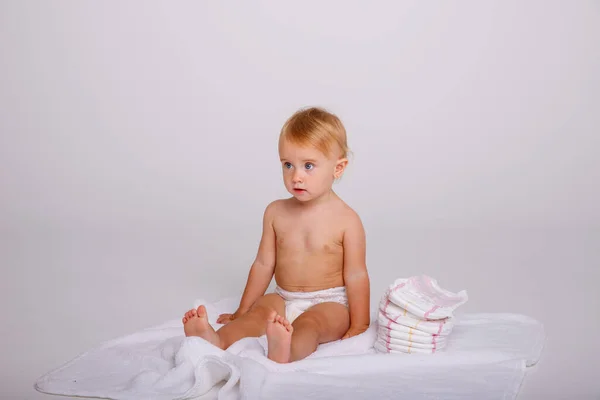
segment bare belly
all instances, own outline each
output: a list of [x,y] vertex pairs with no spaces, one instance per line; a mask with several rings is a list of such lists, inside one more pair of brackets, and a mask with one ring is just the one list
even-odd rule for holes
[[305,255],[299,258],[297,254],[295,257],[278,257],[275,272],[275,280],[278,286],[285,290],[290,291],[311,292],[336,287],[344,286],[343,273],[343,262],[341,257],[333,257],[330,255]]

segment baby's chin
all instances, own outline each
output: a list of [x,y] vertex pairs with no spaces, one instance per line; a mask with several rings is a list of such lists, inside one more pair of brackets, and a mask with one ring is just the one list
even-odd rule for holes
[[299,201],[304,202],[308,201],[313,199],[313,197],[307,190],[299,192],[294,190],[295,189],[290,189],[289,192],[293,197]]

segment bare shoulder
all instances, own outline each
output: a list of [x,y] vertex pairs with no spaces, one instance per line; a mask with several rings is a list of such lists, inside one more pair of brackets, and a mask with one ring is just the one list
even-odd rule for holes
[[283,198],[285,199],[277,199],[271,202],[267,205],[266,211],[271,212],[269,213],[279,212],[283,212],[289,209],[291,205],[291,199],[287,199]]
[[342,227],[345,232],[349,231],[350,232],[364,233],[364,229],[361,217],[359,215],[353,208],[343,201],[341,199],[338,208],[338,212],[339,220],[343,222]]
[[265,220],[266,219],[271,220],[281,211],[282,205],[282,200],[278,199],[278,200],[271,201],[266,207],[264,213]]
[[280,208],[281,208],[283,200],[281,199],[276,199],[278,200],[271,201],[266,207],[265,212],[267,213],[271,213],[276,211]]
[[269,203],[266,208],[264,214],[265,219],[271,221],[271,222],[281,217],[286,213],[289,208],[289,199],[278,199]]

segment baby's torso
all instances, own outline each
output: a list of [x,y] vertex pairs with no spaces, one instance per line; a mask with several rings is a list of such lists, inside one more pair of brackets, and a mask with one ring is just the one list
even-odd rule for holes
[[296,210],[285,210],[275,219],[274,223],[277,245],[277,257],[275,271],[275,279],[278,286],[285,290],[292,291],[315,291],[344,285],[343,274],[343,226],[340,222],[340,213],[336,207],[304,213],[293,212]]

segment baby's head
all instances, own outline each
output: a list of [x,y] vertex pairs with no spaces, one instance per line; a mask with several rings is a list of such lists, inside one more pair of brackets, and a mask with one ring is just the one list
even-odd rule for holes
[[334,181],[341,177],[347,164],[348,147],[345,128],[337,116],[321,108],[313,107],[299,110],[288,119],[282,128],[279,140],[279,153],[282,164],[284,181],[287,190],[300,201],[307,201],[318,197],[330,191]]

